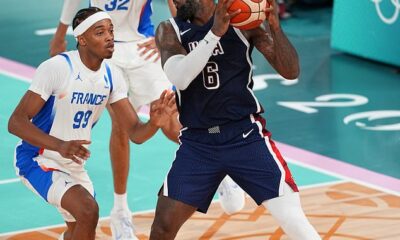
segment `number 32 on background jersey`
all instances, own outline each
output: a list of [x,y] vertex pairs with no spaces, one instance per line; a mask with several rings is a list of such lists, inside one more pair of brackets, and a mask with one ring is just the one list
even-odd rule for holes
[[104,8],[106,11],[123,10],[128,10],[128,2],[129,4],[130,0],[111,0],[107,3],[106,3]]

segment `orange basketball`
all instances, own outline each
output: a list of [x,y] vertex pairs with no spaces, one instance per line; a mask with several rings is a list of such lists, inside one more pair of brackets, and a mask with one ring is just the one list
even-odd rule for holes
[[269,6],[267,0],[235,0],[232,4],[228,10],[229,13],[235,12],[236,10],[241,9],[241,13],[231,19],[230,24],[233,26],[242,30],[246,30],[251,29],[257,27],[266,19],[266,15],[263,10],[268,6]]

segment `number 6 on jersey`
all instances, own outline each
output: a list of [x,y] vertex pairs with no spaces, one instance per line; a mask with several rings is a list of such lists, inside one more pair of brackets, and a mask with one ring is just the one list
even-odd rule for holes
[[218,66],[216,62],[208,62],[205,67],[202,73],[203,73],[203,77],[204,87],[208,89],[215,89],[219,88],[220,83],[219,80],[218,70]]

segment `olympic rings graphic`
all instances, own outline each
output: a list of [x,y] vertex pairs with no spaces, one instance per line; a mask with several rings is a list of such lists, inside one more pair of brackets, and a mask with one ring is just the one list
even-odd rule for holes
[[387,17],[382,13],[381,9],[380,4],[383,0],[371,0],[374,4],[375,2],[375,7],[378,15],[383,22],[387,24],[393,24],[398,19],[400,12],[400,0],[391,0],[392,3],[395,9],[393,14],[391,17]]

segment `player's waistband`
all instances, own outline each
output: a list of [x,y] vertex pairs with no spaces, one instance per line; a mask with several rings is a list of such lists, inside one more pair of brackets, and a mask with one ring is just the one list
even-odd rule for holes
[[239,120],[229,122],[225,124],[213,126],[209,128],[189,128],[185,131],[196,133],[211,134],[211,135],[216,134],[222,134],[227,132],[231,132],[237,129],[238,130],[240,131],[247,128],[253,123],[255,118],[253,114]]

